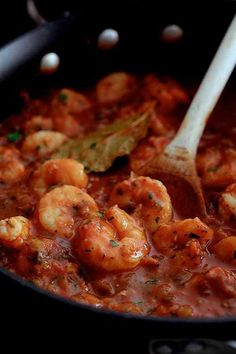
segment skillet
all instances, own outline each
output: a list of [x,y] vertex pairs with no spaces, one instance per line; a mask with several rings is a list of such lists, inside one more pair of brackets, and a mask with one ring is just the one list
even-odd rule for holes
[[[17,111],[20,107],[19,91],[23,88],[29,90],[32,95],[39,95],[54,87],[71,86],[78,89],[90,86],[99,78],[112,71],[125,70],[136,73],[151,72],[172,75],[183,82],[197,82],[203,75],[225,30],[235,12],[236,6],[235,2],[223,1],[214,5],[214,12],[200,4],[172,3],[168,2],[160,8],[152,1],[131,1],[110,2],[103,1],[99,3],[70,1],[67,5],[79,14],[68,18],[68,31],[61,31],[62,23],[54,18],[55,1],[48,9],[42,1],[42,10],[53,22],[44,26],[56,25],[55,38],[31,58],[6,76],[0,90],[2,100],[1,117],[5,118],[8,114]],[[61,336],[71,342],[76,340],[78,349],[84,345],[89,353],[99,349],[105,351],[108,342],[112,342],[113,351],[120,349],[124,352],[129,352],[128,348],[132,348],[132,352],[151,353],[150,340],[161,338],[211,338],[220,340],[233,339],[235,335],[236,318],[199,319],[159,318],[142,317],[129,314],[119,314],[109,311],[101,311],[88,306],[78,304],[48,293],[2,269],[0,270],[1,302],[5,308],[4,325],[11,324],[13,316],[21,322],[23,318],[28,332],[36,333],[33,329],[43,329],[43,338],[51,337],[52,329],[56,331],[57,338]],[[51,76],[40,75],[38,69],[40,57],[49,50],[58,52],[62,63],[58,72]],[[115,28],[120,36],[120,43],[110,51],[98,51],[97,46],[97,36],[104,28]],[[163,28],[172,23],[180,25],[184,31],[183,41],[171,44],[160,42],[160,36]],[[235,87],[235,73],[228,84]],[[53,344],[55,349],[60,342],[56,340]],[[226,348],[220,353],[228,353]]]

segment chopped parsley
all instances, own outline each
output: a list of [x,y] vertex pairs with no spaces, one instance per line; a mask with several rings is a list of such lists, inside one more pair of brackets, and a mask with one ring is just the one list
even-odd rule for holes
[[90,172],[90,168],[88,166],[84,166],[85,173],[86,172]]
[[19,138],[20,140],[22,136],[20,132],[18,131],[14,131],[16,132],[12,132],[7,135],[7,138],[9,142],[15,142],[19,140]]
[[98,211],[97,214],[100,218],[104,219],[105,215],[106,214],[102,211]]
[[97,144],[96,142],[95,142],[91,144],[89,148],[91,149],[95,149],[95,148]]
[[[78,206],[73,206],[73,210],[76,215],[78,212]],[[53,186],[52,185],[52,187],[53,187]]]
[[152,192],[148,192],[147,195],[149,200],[152,200],[153,198],[153,193]]
[[114,240],[110,240],[110,245],[113,247],[118,247],[119,245],[119,243]]
[[60,92],[58,96],[59,101],[63,103],[66,103],[67,102],[69,97],[68,96],[66,93],[62,92]]
[[215,172],[220,168],[216,166],[212,167],[211,167],[207,169],[207,172]]

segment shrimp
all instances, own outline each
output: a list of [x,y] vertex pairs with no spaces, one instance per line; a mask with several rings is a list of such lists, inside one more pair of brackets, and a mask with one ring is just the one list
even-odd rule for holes
[[96,87],[96,93],[97,101],[102,104],[110,104],[118,102],[122,100],[132,94],[136,86],[136,82],[133,76],[123,72],[118,72],[109,75],[99,81]]
[[177,114],[171,115],[160,113],[158,108],[156,108],[156,100],[149,100],[141,103],[133,103],[135,104],[122,105],[118,111],[117,116],[122,118],[128,117],[134,115],[138,113],[143,113],[148,111],[150,115],[150,120],[149,127],[153,134],[159,136],[164,136],[170,138],[174,136],[177,128],[175,120]]
[[195,288],[201,293],[206,295],[206,294],[210,295],[213,294],[219,297],[228,298],[234,298],[236,295],[235,285],[236,279],[234,272],[218,266],[214,266],[204,273],[197,273],[186,283],[186,287]]
[[182,249],[175,249],[170,250],[170,261],[173,268],[176,272],[177,269],[181,271],[183,268],[192,269],[198,267],[201,263],[204,256],[204,251],[199,241],[192,239],[194,240],[189,240]]
[[129,157],[129,161],[130,165],[132,171],[136,173],[145,165],[151,161],[154,157],[162,152],[165,147],[169,142],[169,139],[165,137],[160,137],[150,136],[150,137],[146,139],[135,148],[131,153]]
[[19,156],[20,154],[18,150],[14,148],[10,148],[2,146],[0,146],[0,182],[7,183],[14,183],[20,180],[21,180],[25,173],[25,169],[24,164],[20,161]]
[[54,234],[58,234],[67,238],[72,237],[74,234],[75,219],[78,218],[86,219],[98,211],[98,208],[93,198],[79,188],[73,186],[65,185],[66,186],[57,187],[44,195],[40,200],[38,208],[38,212],[39,220],[42,226],[49,232]]
[[236,183],[232,183],[234,184],[229,185],[226,189],[221,195],[220,199],[219,200],[219,212],[225,221],[229,221],[236,220]]
[[37,271],[38,274],[49,270],[49,262],[54,260],[61,259],[66,259],[65,251],[61,245],[54,240],[43,237],[37,238],[39,237],[31,237],[26,241],[21,249],[19,254],[17,258],[17,269],[21,275],[26,276],[33,273]]
[[76,136],[81,133],[82,129],[81,125],[77,118],[84,112],[88,110],[92,105],[89,99],[85,96],[73,90],[67,88],[63,88],[58,92],[54,95],[51,106],[51,113],[54,125],[54,129],[64,134],[69,137]]
[[67,137],[63,134],[58,132],[52,131],[47,131],[41,130],[43,131],[36,132],[31,134],[27,136],[23,143],[22,148],[22,152],[23,154],[31,156],[32,155],[41,158],[51,154],[52,153],[62,145],[67,139]]
[[236,282],[236,277],[233,271],[228,270],[220,267],[213,267],[205,274],[205,278],[208,283],[213,289],[214,293],[218,293],[218,297],[223,295],[225,298],[225,295],[230,298],[235,298],[236,294],[235,284]]
[[74,240],[74,251],[80,261],[89,267],[95,269],[108,272],[129,270],[135,268],[141,261],[144,256],[148,253],[149,249],[144,230],[138,226],[135,220],[124,211],[115,205],[106,211],[105,214],[107,220],[98,217],[92,218],[90,222],[86,221],[79,226],[78,233]]
[[230,184],[236,182],[236,150],[231,147],[227,147],[223,146],[219,148],[218,146],[214,146],[206,149],[205,151],[198,154],[196,162],[198,171],[202,181],[203,185],[207,187],[226,187]]
[[165,114],[159,113],[157,108],[151,116],[150,125],[150,129],[154,135],[161,136],[168,138],[173,138],[176,133],[176,128],[175,115],[171,116]]
[[78,136],[82,131],[81,125],[80,124],[77,119],[70,115],[69,114],[61,113],[61,114],[54,117],[53,116],[54,129],[64,134],[69,137],[71,137]]
[[67,88],[63,88],[55,95],[53,100],[52,102],[52,106],[56,111],[62,111],[67,112],[73,114],[78,114],[90,108],[92,104],[88,98],[82,94],[71,89]]
[[50,160],[45,162],[33,175],[31,181],[31,186],[34,191],[40,196],[44,194],[50,186],[61,184],[72,185],[80,188],[84,188],[87,186],[88,180],[87,174],[84,171],[84,166],[80,163],[75,160],[71,159],[59,159],[55,160]]
[[[53,189],[40,199],[38,210],[39,220],[42,226],[49,232],[63,236],[67,238],[74,236],[74,251],[79,260],[83,263],[92,268],[109,271],[132,269],[138,265],[143,257],[148,253],[149,249],[144,230],[138,225],[134,219],[116,206],[112,207],[106,211],[105,215],[107,220],[103,219],[103,213],[99,212],[96,202],[86,193],[76,187],[67,185]],[[75,234],[75,221],[80,218],[77,229]]]
[[14,217],[9,218],[1,220],[0,221],[0,241],[5,247],[12,248],[17,248],[21,247],[24,242],[29,236],[29,232],[30,224],[29,220],[22,216],[16,216]]
[[230,236],[225,238],[220,241],[214,246],[213,251],[217,256],[219,258],[224,261],[230,262],[234,262],[236,265],[236,236]]
[[26,133],[31,133],[36,132],[42,130],[46,131],[47,130],[54,130],[62,133],[69,137],[77,136],[81,129],[79,123],[75,118],[68,114],[64,112],[61,112],[51,118],[47,118],[42,116],[34,116],[34,117],[25,123],[24,129]]
[[175,81],[170,79],[166,80],[159,80],[156,76],[152,75],[147,75],[144,79],[144,86],[143,90],[144,98],[148,99],[152,98],[156,99],[158,111],[162,113],[170,113],[174,111],[180,105],[186,105],[189,101],[188,95],[182,87]]
[[175,222],[171,224],[167,225],[161,225],[152,236],[153,241],[158,251],[165,252],[177,247],[182,249],[186,245],[189,240],[198,240],[202,247],[205,247],[213,237],[213,230],[211,229],[197,217],[193,219],[187,219]]
[[53,128],[53,124],[52,119],[48,117],[44,117],[40,115],[36,115],[38,116],[34,116],[29,120],[25,123],[24,127],[24,131],[27,133],[32,133],[41,130],[52,130]]
[[146,177],[141,176],[123,181],[117,184],[112,191],[110,196],[109,203],[111,205],[117,204],[121,208],[127,210],[134,210],[133,216],[137,215],[139,218],[143,218],[145,226],[150,233],[156,231],[159,225],[170,221],[172,217],[172,207],[170,198],[164,185],[160,181]]

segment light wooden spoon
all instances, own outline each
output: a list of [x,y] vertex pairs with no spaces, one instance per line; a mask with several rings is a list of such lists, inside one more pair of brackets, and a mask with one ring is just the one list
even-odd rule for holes
[[[207,71],[175,137],[162,153],[145,165],[138,171],[140,175],[144,175],[157,176],[169,185],[175,186],[181,195],[183,185],[187,186],[187,198],[194,202],[198,214],[205,216],[207,215],[205,202],[199,178],[196,171],[195,160],[197,150],[200,139],[209,117],[218,100],[220,95],[232,72],[236,63],[236,15],[235,15],[215,55]],[[186,204],[184,198],[180,198],[179,204]]]

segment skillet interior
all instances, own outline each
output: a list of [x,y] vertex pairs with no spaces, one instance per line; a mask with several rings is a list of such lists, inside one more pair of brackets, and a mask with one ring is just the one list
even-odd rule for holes
[[[234,13],[236,4],[232,2],[225,2],[215,5],[214,14],[211,9],[203,8],[201,4],[175,5],[167,3],[160,11],[155,10],[155,1],[130,1],[108,4],[104,0],[92,14],[86,9],[78,28],[71,37],[61,42],[54,48],[60,55],[62,62],[60,69],[54,76],[44,77],[38,74],[38,59],[25,71],[16,75],[1,88],[2,105],[1,114],[2,119],[19,108],[21,103],[17,96],[22,87],[28,89],[32,95],[42,94],[52,87],[69,86],[79,88],[92,85],[97,79],[112,71],[125,70],[137,73],[148,72],[154,72],[171,75],[184,82],[197,81],[203,74],[226,28]],[[2,287],[2,303],[6,303],[8,315],[20,318],[25,317],[27,322],[39,323],[44,322],[44,330],[50,330],[53,325],[64,336],[73,334],[87,342],[88,346],[93,343],[87,340],[92,337],[98,340],[106,340],[107,336],[113,339],[118,346],[116,334],[122,331],[121,344],[130,340],[137,345],[137,336],[141,337],[143,343],[152,337],[190,337],[233,338],[236,318],[231,318],[210,320],[155,319],[139,318],[132,315],[119,315],[106,311],[100,312],[78,304],[73,304],[66,300],[62,299],[55,301],[55,297],[41,290],[35,291],[35,287],[20,280],[16,280],[2,269],[0,273]],[[120,42],[116,49],[106,52],[98,51],[96,43],[97,36],[101,30],[109,27],[117,29],[120,35]],[[184,29],[183,41],[175,44],[165,44],[158,41],[163,27],[174,22]],[[76,328],[64,327],[76,320]],[[235,72],[230,81],[231,85],[235,86]],[[80,28],[84,28],[82,32],[78,32]],[[102,331],[97,329],[102,326]]]

